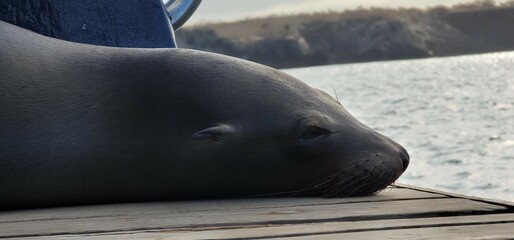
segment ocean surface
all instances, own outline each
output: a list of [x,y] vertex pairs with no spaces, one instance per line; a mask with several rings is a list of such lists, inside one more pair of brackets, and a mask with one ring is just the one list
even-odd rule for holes
[[337,96],[346,109],[364,123],[400,143],[407,149],[411,157],[410,166],[398,182],[413,185],[486,198],[514,201],[514,52],[497,53],[440,58],[335,65],[284,70],[315,87]]

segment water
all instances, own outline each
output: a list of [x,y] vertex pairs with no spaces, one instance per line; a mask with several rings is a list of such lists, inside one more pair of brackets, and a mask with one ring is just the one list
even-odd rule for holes
[[336,91],[341,102],[350,112],[364,123],[400,143],[408,150],[411,156],[411,165],[398,182],[402,183],[487,198],[514,201],[514,52],[499,53],[428,59],[365,63],[291,69],[285,71],[313,86],[334,95]]

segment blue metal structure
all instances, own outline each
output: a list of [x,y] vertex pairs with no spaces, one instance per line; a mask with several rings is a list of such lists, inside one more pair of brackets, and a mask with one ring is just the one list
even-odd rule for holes
[[178,29],[193,13],[202,0],[171,0],[165,4],[160,0],[33,0],[0,0],[0,20],[11,23],[44,35],[65,40],[83,43],[108,46],[149,48],[176,47],[173,28]]

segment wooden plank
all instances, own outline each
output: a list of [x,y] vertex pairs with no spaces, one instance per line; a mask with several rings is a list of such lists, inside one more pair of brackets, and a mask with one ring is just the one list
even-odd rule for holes
[[514,202],[504,200],[494,199],[489,199],[472,196],[462,195],[462,194],[446,192],[433,189],[431,189],[403,184],[395,184],[397,188],[402,189],[410,189],[419,192],[429,193],[441,195],[449,197],[459,198],[463,198],[478,201],[496,204],[498,204],[510,207],[514,207]]
[[428,193],[418,191],[405,188],[389,188],[378,194],[373,196],[336,199],[312,198],[265,198],[243,199],[219,200],[195,201],[159,202],[147,203],[119,204],[106,205],[54,208],[17,211],[4,212],[0,212],[0,224],[8,222],[19,221],[54,219],[70,219],[113,216],[122,216],[128,213],[139,214],[187,212],[194,212],[211,211],[216,210],[220,211],[266,208],[298,207],[302,206],[351,203],[362,202],[376,202],[396,200],[419,199],[442,198],[447,198],[443,195]]
[[[174,229],[142,232],[124,232],[100,234],[91,234],[41,237],[27,238],[27,240],[59,240],[85,238],[92,240],[97,240],[104,239],[108,240],[135,239],[179,239],[186,240],[209,239],[226,239],[243,238],[247,239],[304,236],[317,236],[328,234],[334,234],[337,236],[342,233],[357,233],[358,236],[362,235],[367,236],[369,232],[379,231],[380,232],[402,229],[404,234],[410,237],[412,232],[418,232],[420,228],[428,228],[433,229],[437,226],[438,228],[457,226],[467,226],[488,225],[493,230],[496,224],[505,223],[511,224],[511,228],[514,232],[514,214],[492,214],[490,215],[446,217],[434,218],[400,219],[347,222],[337,222],[306,224],[261,226],[262,227],[248,227],[232,229],[196,229],[193,231]],[[495,235],[488,231],[489,236]],[[378,237],[374,239],[382,239],[384,238]],[[352,238],[340,238],[343,239],[354,239]]]
[[[480,211],[485,212],[494,212],[508,209],[501,206],[463,199],[441,198],[437,199],[422,199],[376,202],[365,202],[283,207],[247,209],[243,208],[227,210],[230,205],[237,204],[238,200],[224,201],[219,201],[212,211],[189,212],[174,208],[172,203],[169,209],[164,208],[165,204],[159,205],[158,209],[153,209],[151,204],[136,204],[126,212],[117,215],[70,218],[46,218],[34,220],[6,221],[0,223],[0,237],[31,236],[43,235],[92,233],[157,229],[190,228],[210,226],[215,227],[224,227],[248,225],[257,225],[298,223],[332,221],[357,220],[366,220],[390,218],[398,218],[410,216],[419,216],[425,214],[435,215],[439,213],[450,212],[454,214]],[[279,203],[280,199],[268,199],[275,204]],[[311,199],[313,204],[321,199]]]
[[298,239],[307,240],[311,239],[316,240],[335,240],[348,239],[359,240],[382,239],[391,239],[400,240],[404,239],[408,240],[421,239],[425,240],[428,239],[492,239],[496,240],[505,239],[513,239],[514,233],[514,223],[505,223],[501,224],[489,224],[465,226],[453,226],[429,228],[407,229],[400,229],[380,231],[360,232],[336,234],[306,236],[286,238],[276,238],[274,239],[294,240]]

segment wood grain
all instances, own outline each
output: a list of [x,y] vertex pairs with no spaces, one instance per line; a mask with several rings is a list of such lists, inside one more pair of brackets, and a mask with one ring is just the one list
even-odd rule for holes
[[[367,202],[313,205],[289,207],[242,209],[228,210],[218,205],[234,205],[234,201],[217,202],[212,211],[184,211],[180,209],[176,209],[171,206],[166,210],[164,205],[154,210],[151,204],[145,205],[133,205],[130,211],[117,215],[82,217],[61,219],[54,216],[36,220],[27,220],[6,222],[0,223],[0,237],[43,235],[50,235],[72,233],[78,234],[82,233],[139,230],[173,228],[189,228],[209,226],[232,226],[278,224],[332,221],[384,219],[393,218],[403,218],[415,215],[429,214],[435,216],[439,213],[453,212],[452,214],[471,212],[491,212],[505,210],[505,207],[463,199],[442,198],[444,199],[423,199],[376,202]],[[281,199],[271,199],[268,201],[278,203]],[[313,203],[318,202],[318,199],[312,199]]]
[[[439,239],[448,239],[439,234],[459,227],[463,230],[469,227],[477,227],[481,229],[485,225],[490,227],[483,231],[481,236],[496,235],[495,227],[503,223],[511,226],[511,231],[504,231],[503,236],[507,233],[514,234],[514,214],[494,214],[484,216],[465,216],[433,218],[403,219],[381,220],[349,222],[337,222],[287,225],[276,225],[257,227],[247,227],[232,229],[195,229],[194,231],[188,230],[163,230],[143,232],[124,232],[100,234],[71,235],[63,236],[54,236],[27,238],[27,240],[59,240],[85,238],[93,240],[106,239],[106,240],[137,239],[147,240],[148,239],[178,239],[187,240],[210,239],[227,239],[244,238],[248,239],[263,238],[274,238],[287,237],[293,237],[312,238],[321,237],[331,239],[342,236],[346,237],[338,239],[351,239],[369,233],[377,238],[368,238],[371,239],[383,239],[374,232],[381,234],[393,234],[401,239],[410,239],[406,237],[416,237],[421,238],[415,234],[422,232],[425,233],[430,232],[438,234],[427,236],[434,237],[443,237]],[[427,228],[427,230],[420,231],[421,228]]]
[[[514,235],[510,229],[514,229],[514,209],[512,205],[481,199],[470,199],[440,192],[435,193],[424,189],[418,190],[405,185],[387,190],[375,196],[339,199],[303,198],[270,198],[194,201],[145,203],[121,204],[0,212],[0,238],[31,239],[75,239],[79,238],[96,239],[228,239],[244,238],[248,239],[285,237],[293,239],[298,237],[316,239],[377,239],[444,238],[476,236],[481,238],[498,236],[500,239],[509,234]],[[471,235],[464,235],[467,230]]]

